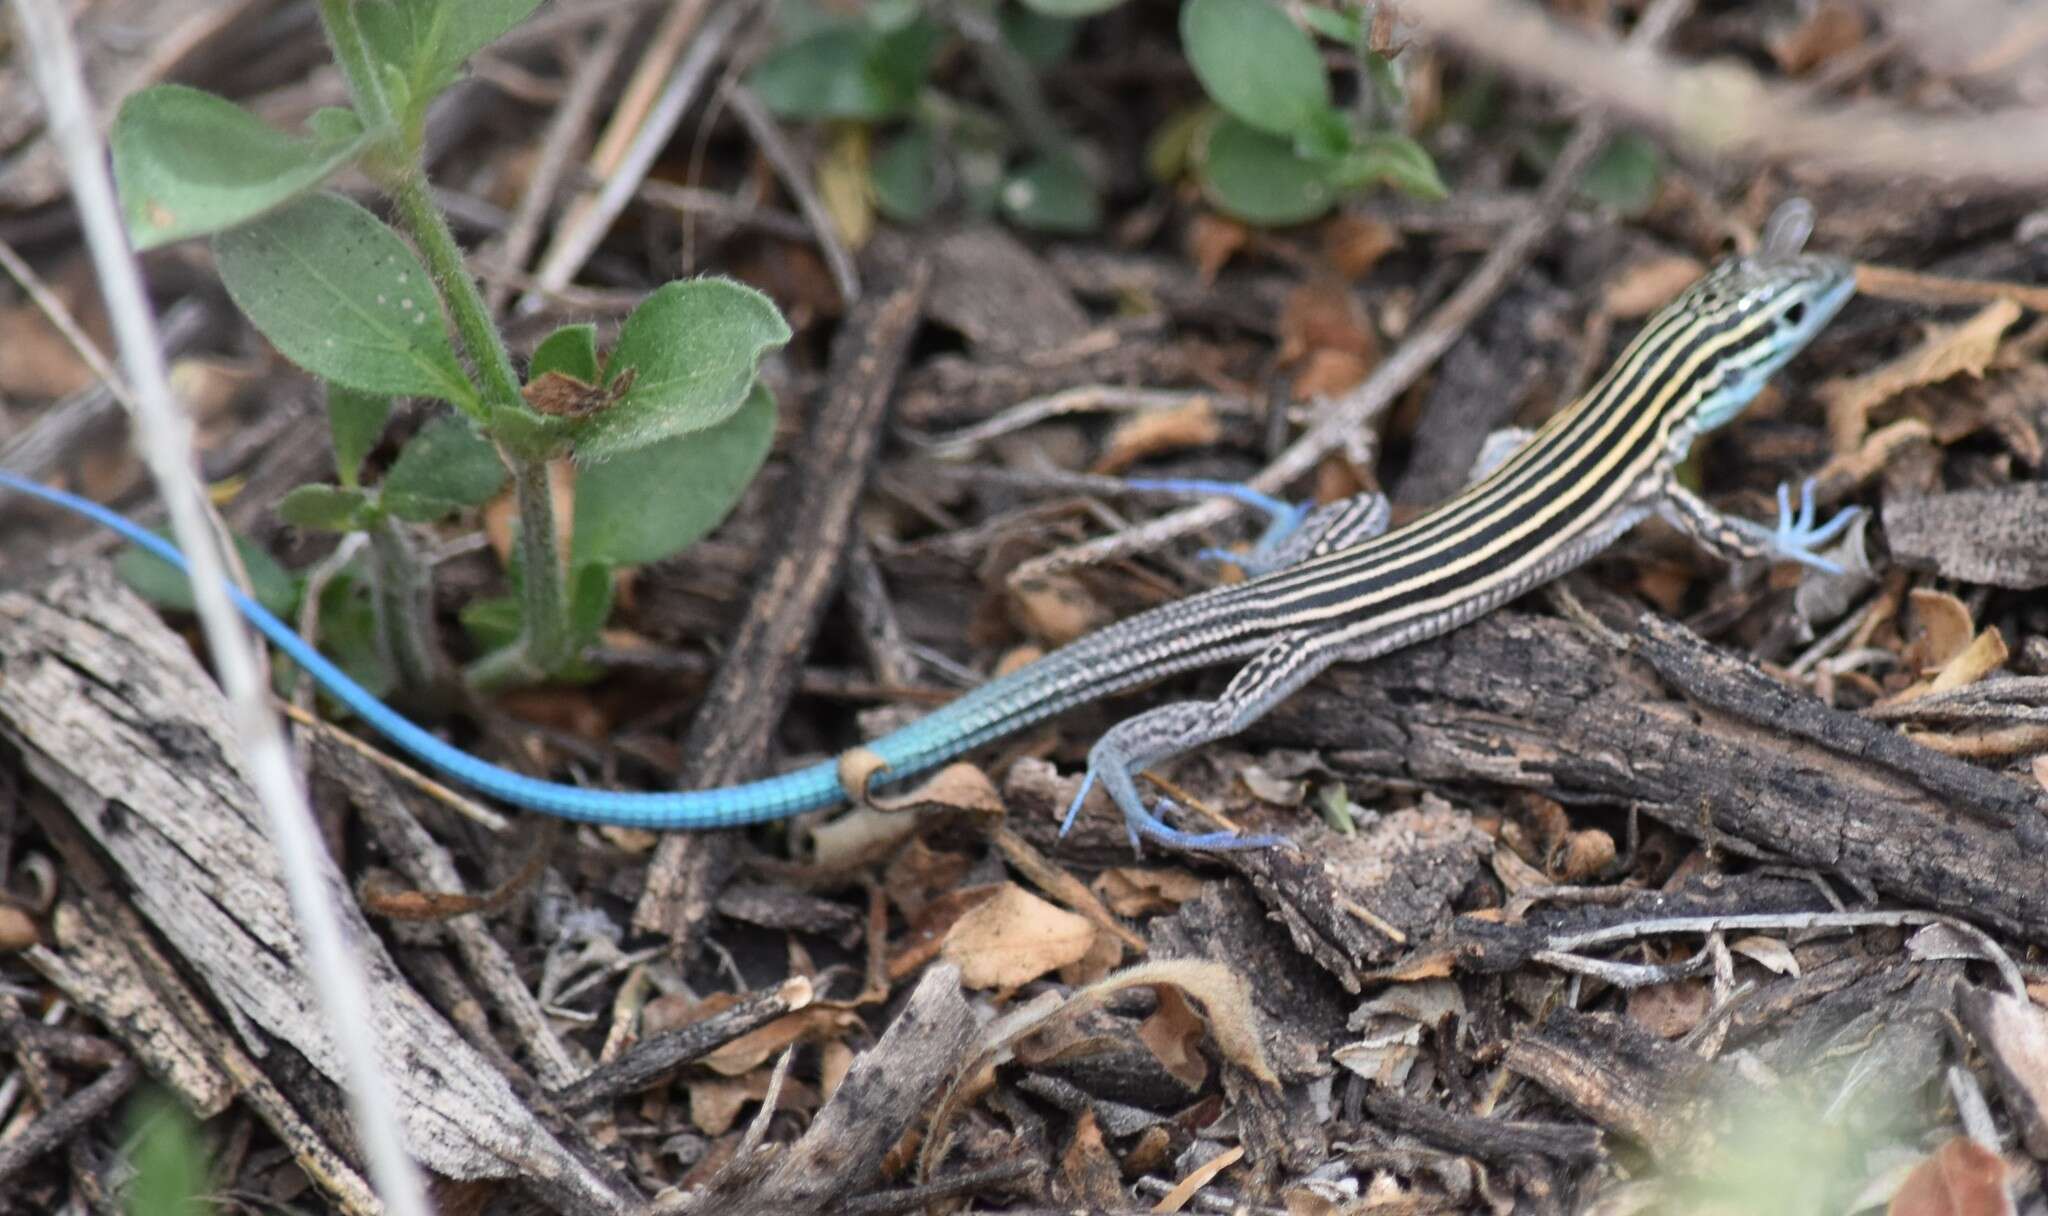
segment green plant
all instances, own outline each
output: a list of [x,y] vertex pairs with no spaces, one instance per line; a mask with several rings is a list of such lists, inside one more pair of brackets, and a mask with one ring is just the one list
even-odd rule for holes
[[[303,137],[274,130],[226,99],[179,85],[152,86],[126,99],[112,129],[114,164],[131,235],[139,248],[210,235],[223,282],[239,307],[282,354],[326,382],[337,483],[299,486],[281,504],[283,518],[303,528],[368,534],[371,577],[338,580],[328,594],[373,595],[376,629],[365,639],[349,611],[323,613],[359,653],[340,656],[361,671],[385,655],[403,683],[431,684],[436,670],[423,572],[414,556],[405,525],[431,523],[494,498],[509,480],[518,508],[518,541],[509,574],[517,595],[496,611],[495,647],[469,670],[471,683],[487,687],[572,674],[608,610],[613,570],[673,554],[718,524],[765,458],[776,404],[757,378],[759,360],[791,336],[777,308],[757,291],[720,278],[673,282],[652,293],[628,318],[607,358],[589,326],[569,325],[540,344],[522,384],[442,213],[430,199],[420,151],[427,108],[473,54],[526,17],[539,0],[319,0],[324,33],[347,82],[352,105],[314,114]],[[397,397],[436,398],[454,409],[420,428],[373,487],[361,482]],[[318,188],[344,166],[359,168],[388,199],[396,229],[364,206]],[[567,456],[577,461],[573,545],[560,546],[547,468]]]
[[201,1216],[216,1209],[203,1198],[207,1187],[208,1151],[196,1123],[176,1099],[159,1089],[147,1088],[130,1103],[126,1117],[128,1140],[128,1161],[135,1174],[124,1190],[123,1207],[132,1216]]
[[[828,166],[823,172],[853,172],[862,178],[851,185],[887,217],[908,223],[925,219],[952,193],[972,212],[998,212],[1023,228],[1062,232],[1088,231],[1100,222],[1100,195],[1072,137],[1052,118],[1038,88],[1036,72],[1063,57],[1072,45],[1078,17],[1110,7],[1120,0],[1064,0],[1027,6],[981,0],[926,6],[911,0],[872,2],[857,16],[829,12],[807,0],[786,0],[777,11],[785,41],[751,70],[747,82],[776,114],[794,120],[856,124],[873,135],[873,151],[864,165]],[[932,89],[929,76],[943,46],[965,46],[1001,108],[999,116]]]
[[[1099,193],[1076,141],[1056,124],[1039,91],[1035,74],[1066,57],[1082,20],[1120,6],[1125,0],[960,0],[936,7],[946,25],[904,0],[871,4],[858,16],[829,16],[808,0],[786,0],[779,10],[787,39],[749,77],[754,89],[784,118],[860,124],[875,137],[861,186],[882,214],[905,223],[924,219],[951,193],[969,212],[999,211],[1018,226],[1051,231],[1086,231],[1100,223]],[[1285,224],[1316,218],[1348,192],[1384,183],[1428,199],[1447,193],[1429,153],[1393,125],[1401,103],[1401,72],[1394,53],[1375,32],[1372,5],[1300,6],[1302,28],[1273,0],[1184,0],[1180,12],[1181,43],[1210,103],[1169,120],[1154,134],[1152,168],[1164,180],[1191,173],[1217,208],[1252,223]],[[1007,122],[931,86],[930,73],[949,37],[970,49]],[[1338,109],[1316,36],[1336,42],[1355,58],[1363,84],[1356,106]],[[846,172],[843,163],[820,172]]]
[[1223,211],[1254,223],[1297,223],[1320,216],[1345,192],[1384,183],[1424,198],[1443,198],[1447,192],[1431,157],[1418,143],[1384,124],[1400,98],[1399,77],[1392,56],[1373,46],[1373,22],[1363,7],[1303,9],[1315,32],[1346,46],[1359,61],[1366,84],[1356,108],[1339,111],[1315,39],[1271,0],[1186,0],[1179,15],[1182,43],[1196,75],[1219,111],[1200,118],[1188,135],[1188,155],[1207,196]]

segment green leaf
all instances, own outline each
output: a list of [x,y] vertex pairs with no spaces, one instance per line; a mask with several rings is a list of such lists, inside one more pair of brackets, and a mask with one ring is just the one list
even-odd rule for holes
[[787,118],[877,120],[901,115],[910,109],[923,87],[937,43],[938,29],[930,21],[919,19],[894,30],[878,30],[864,24],[848,23],[822,28],[771,53],[749,73],[748,84],[771,110]]
[[765,460],[773,437],[776,402],[766,387],[756,382],[740,410],[710,430],[676,436],[579,471],[576,488],[571,567],[590,565],[612,567],[644,564],[674,555],[712,530],[728,515]]
[[645,299],[624,322],[605,372],[605,382],[621,395],[616,403],[590,416],[578,436],[575,449],[580,460],[593,461],[615,457],[677,435],[703,430],[725,420],[746,401],[762,355],[787,343],[792,333],[773,302],[760,292],[730,280],[707,278],[668,283]]
[[521,608],[516,596],[505,596],[471,600],[458,611],[458,618],[479,653],[487,654],[513,644],[519,639],[521,630]]
[[[115,560],[116,572],[134,591],[158,607],[179,611],[193,611],[194,603],[188,577],[172,565],[140,549],[126,549]],[[292,576],[271,556],[249,539],[237,536],[232,539],[257,601],[276,615],[289,619],[297,606],[298,591]],[[158,529],[156,534],[169,538],[168,530]]]
[[523,20],[538,6],[539,0],[382,0],[352,5],[373,56],[403,80],[403,97],[394,99],[402,111],[416,115],[453,80],[466,59]]
[[887,217],[900,223],[917,223],[928,216],[938,201],[938,151],[936,141],[929,131],[913,127],[884,144],[871,163],[870,180],[877,208]]
[[365,527],[372,507],[372,498],[363,490],[320,484],[298,486],[288,493],[278,506],[278,514],[283,521],[295,527],[328,532],[344,532]]
[[392,408],[391,398],[381,395],[361,392],[330,384],[327,388],[327,410],[337,475],[344,486],[358,485],[362,463],[380,438]]
[[1022,0],[1025,6],[1041,14],[1052,17],[1075,18],[1098,14],[1119,6],[1125,0]]
[[1205,195],[1220,209],[1245,221],[1265,225],[1284,225],[1307,221],[1325,213],[1335,201],[1336,191],[1328,179],[1328,165],[1301,157],[1287,140],[1261,132],[1226,114],[1217,116],[1205,139],[1198,140],[1200,178]]
[[318,193],[213,239],[219,273],[232,298],[270,342],[289,359],[324,379],[364,392],[441,397],[473,412],[481,408],[451,345],[438,293],[416,255],[395,232],[362,207],[337,195]]
[[195,1121],[178,1101],[153,1087],[137,1097],[127,1112],[127,1142],[132,1145],[129,1164],[135,1173],[123,1197],[123,1205],[130,1216],[203,1216],[212,1209],[201,1201],[208,1184],[208,1153]]
[[1349,47],[1357,45],[1366,30],[1358,12],[1323,8],[1310,5],[1299,10],[1302,19],[1311,29],[1327,38]]
[[1232,115],[1254,128],[1275,135],[1294,135],[1332,109],[1329,83],[1313,41],[1270,0],[1187,0],[1180,13],[1181,36],[1190,63],[1208,95]]
[[1383,182],[1423,199],[1438,200],[1448,197],[1448,191],[1427,151],[1409,137],[1391,133],[1375,133],[1361,138],[1352,151],[1332,172],[1334,184],[1348,188]]
[[1639,134],[1627,133],[1615,137],[1581,176],[1578,189],[1584,196],[1612,209],[1623,216],[1635,216],[1647,211],[1656,196],[1662,169],[1661,151],[1653,141]]
[[1092,231],[1101,221],[1100,201],[1092,184],[1070,159],[1043,156],[1030,161],[1006,179],[998,196],[1003,212],[1019,226],[1040,231],[1071,233]]
[[428,424],[403,448],[380,487],[380,503],[397,517],[414,522],[432,522],[464,508],[481,505],[496,495],[509,475],[493,446],[464,417],[444,416]]
[[610,614],[613,601],[614,581],[611,568],[600,563],[574,568],[569,579],[569,626],[573,636],[587,640],[596,638]]
[[347,571],[329,581],[321,595],[319,624],[321,649],[358,683],[375,696],[382,697],[397,686],[397,673],[377,635],[376,615],[367,581],[355,573],[353,563]]
[[1055,66],[1069,54],[1079,33],[1079,20],[1041,13],[1029,7],[1005,5],[998,14],[998,25],[1004,41],[1031,67],[1042,70]]
[[311,190],[352,159],[364,145],[360,127],[347,136],[330,119],[322,123],[322,136],[312,140],[297,139],[271,128],[245,110],[220,97],[181,85],[158,85],[132,94],[120,107],[111,133],[112,159],[128,229],[137,249],[147,249],[185,238],[224,230],[268,212]]
[[595,325],[585,323],[562,326],[550,334],[536,348],[530,362],[528,377],[529,383],[550,372],[568,376],[587,384],[596,384],[601,373],[597,354]]

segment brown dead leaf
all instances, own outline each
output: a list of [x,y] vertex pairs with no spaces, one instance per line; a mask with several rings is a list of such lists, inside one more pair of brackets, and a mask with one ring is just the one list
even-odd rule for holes
[[2038,1158],[2048,1151],[2048,1015],[2030,999],[1985,989],[1960,989],[1958,1013],[1990,1064],[1992,1076],[2005,1097],[2013,1121],[2028,1152]]
[[1323,223],[1321,234],[1325,262],[1347,281],[1355,282],[1363,279],[1386,254],[1400,247],[1401,237],[1397,230],[1382,220],[1358,215],[1340,214]]
[[1676,1039],[1696,1028],[1704,1018],[1711,1004],[1711,992],[1707,983],[1699,979],[1683,979],[1674,982],[1650,985],[1630,990],[1626,1002],[1627,1016],[1661,1039]]
[[1373,362],[1352,352],[1332,349],[1320,349],[1309,353],[1291,384],[1290,391],[1294,400],[1305,402],[1341,394],[1355,387],[1363,381],[1372,368]]
[[546,371],[520,389],[521,396],[536,412],[550,416],[576,418],[585,417],[616,402],[630,385],[630,380],[637,375],[637,369],[629,368],[612,385],[594,385],[558,371]]
[[1133,919],[1158,914],[1172,913],[1181,904],[1199,896],[1205,888],[1204,880],[1191,872],[1179,869],[1148,869],[1132,867],[1114,867],[1100,873],[1091,887],[1115,915]]
[[1646,316],[1668,303],[1705,272],[1705,266],[1696,259],[1682,255],[1660,255],[1637,261],[1623,268],[1606,287],[1602,297],[1602,310],[1615,319],[1627,320]]
[[824,1042],[861,1031],[864,1024],[858,1015],[846,1010],[819,1005],[792,1012],[723,1045],[700,1059],[699,1064],[723,1076],[735,1077],[750,1073],[797,1041]]
[[1150,1211],[1157,1213],[1178,1213],[1211,1181],[1225,1169],[1242,1159],[1245,1153],[1243,1145],[1236,1145],[1216,1155],[1192,1171],[1161,1198]]
[[2003,334],[2022,315],[2019,305],[2003,298],[1988,305],[1967,320],[1956,325],[1931,327],[1926,337],[1915,348],[1863,375],[1827,382],[1816,393],[1825,404],[1834,451],[1840,456],[1852,452],[1862,443],[1873,410],[1910,388],[1939,382],[1961,374],[1981,376],[1996,354]]
[[1213,445],[1223,437],[1222,424],[1211,399],[1205,394],[1172,409],[1143,412],[1133,415],[1118,425],[1109,436],[1103,453],[1093,465],[1092,471],[1099,474],[1116,474],[1145,458]]
[[1206,1032],[1206,1025],[1178,989],[1170,987],[1156,988],[1158,1000],[1156,1010],[1138,1027],[1138,1036],[1166,1070],[1191,1090],[1198,1090],[1206,1083],[1209,1072],[1208,1062],[1198,1048]]
[[723,1135],[733,1127],[746,1103],[765,1098],[769,1079],[764,1071],[749,1076],[738,1078],[701,1077],[691,1080],[687,1086],[691,1122],[700,1131],[712,1137]]
[[34,918],[25,910],[10,903],[0,903],[0,952],[10,952],[25,949],[38,943],[38,929]]
[[1515,895],[1528,890],[1552,885],[1550,878],[1541,871],[1522,859],[1512,848],[1503,846],[1494,849],[1491,858],[1492,869],[1509,895]]
[[852,1048],[842,1040],[834,1039],[823,1045],[820,1052],[819,1069],[819,1094],[821,1102],[829,1101],[849,1073],[855,1059],[855,1054]]
[[1729,942],[1730,951],[1749,958],[1776,974],[1796,978],[1803,973],[1795,953],[1781,939],[1759,935],[1753,935]]
[[1113,615],[1089,591],[1081,580],[1067,575],[1055,574],[1036,577],[1012,587],[1008,602],[1018,628],[1057,646],[1072,641],[1108,623]]
[[887,963],[887,974],[892,981],[902,979],[921,968],[939,953],[946,936],[957,921],[971,909],[994,897],[1002,886],[992,883],[949,891],[931,901],[916,915],[910,918],[910,926],[904,937],[896,943]]
[[2048,754],[2034,757],[2031,763],[2032,775],[2036,781],[2044,790],[2048,790]]
[[1611,834],[1599,829],[1586,829],[1569,833],[1561,848],[1550,855],[1550,870],[1561,882],[1575,884],[1595,878],[1609,867],[1619,854]]
[[1319,278],[1296,287],[1286,298],[1278,324],[1280,343],[1278,357],[1283,364],[1294,364],[1321,350],[1347,353],[1368,364],[1378,361],[1379,344],[1366,315],[1348,286],[1333,279]]
[[1210,212],[1203,212],[1196,215],[1186,229],[1186,250],[1196,266],[1200,280],[1205,285],[1212,285],[1228,261],[1246,246],[1251,235],[1248,227],[1242,223]]
[[1887,1207],[1887,1216],[2011,1216],[2016,1211],[2007,1190],[2008,1166],[1996,1152],[1965,1137],[1957,1137],[1945,1143],[1913,1170]]
[[1868,34],[1868,20],[1860,7],[1838,0],[1825,0],[1795,27],[1769,40],[1769,49],[1783,71],[1789,75],[1800,75],[1839,55],[1860,48]]
[[1984,678],[2004,665],[2009,655],[2000,630],[1993,625],[1980,633],[1967,648],[1944,665],[1928,686],[1928,693],[1939,693],[1966,686]]
[[1907,619],[1910,630],[1908,646],[1900,657],[1908,670],[1917,674],[1937,671],[1962,654],[1972,641],[1976,630],[1970,611],[1959,598],[1946,592],[1925,588],[1913,588],[1907,595]]
[[1058,969],[1058,978],[1062,983],[1076,987],[1099,981],[1115,971],[1123,963],[1126,944],[1115,932],[1099,931],[1087,954],[1081,960]]
[[1084,1108],[1076,1122],[1073,1134],[1061,1158],[1061,1173],[1072,1193],[1072,1199],[1097,1210],[1111,1210],[1122,1206],[1123,1197],[1121,1172],[1107,1145],[1093,1110]]
[[932,850],[922,839],[912,838],[891,860],[883,875],[882,886],[894,906],[907,918],[913,918],[934,899],[960,885],[973,862],[965,854]]
[[1060,908],[1010,882],[999,888],[995,895],[963,914],[946,934],[940,955],[961,968],[961,982],[965,987],[1012,989],[1087,956],[1098,930],[1087,919]]

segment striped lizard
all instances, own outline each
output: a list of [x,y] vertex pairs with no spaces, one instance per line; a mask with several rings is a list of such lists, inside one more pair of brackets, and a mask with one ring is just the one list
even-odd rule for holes
[[[1236,486],[1184,481],[1135,483],[1141,488],[1234,494],[1274,515],[1275,525],[1245,564],[1252,578],[1202,591],[1102,628],[867,745],[887,781],[901,780],[1066,709],[1187,669],[1235,663],[1238,671],[1215,697],[1161,705],[1116,724],[1095,743],[1062,832],[1098,781],[1121,811],[1134,849],[1142,839],[1193,849],[1269,846],[1283,837],[1181,832],[1165,823],[1139,793],[1134,774],[1171,757],[1238,732],[1333,663],[1362,661],[1446,633],[1587,561],[1653,514],[1723,560],[1786,559],[1833,571],[1817,550],[1855,519],[1853,507],[1816,526],[1810,478],[1796,510],[1782,485],[1775,529],[1720,513],[1680,483],[1675,472],[1697,436],[1730,422],[1854,294],[1854,274],[1843,260],[1797,252],[1804,231],[1790,241],[1767,239],[1761,253],[1724,260],[1649,321],[1602,378],[1535,432],[1496,433],[1463,492],[1391,531],[1385,497],[1365,493],[1304,512]],[[654,829],[711,829],[774,820],[848,801],[837,764],[829,760],[743,785],[688,792],[619,792],[548,782],[489,764],[446,743],[384,705],[261,606],[236,592],[235,603],[249,622],[343,704],[402,749],[452,779],[507,802],[573,820]],[[182,569],[176,547],[93,502],[1,472],[0,485],[84,515]]]

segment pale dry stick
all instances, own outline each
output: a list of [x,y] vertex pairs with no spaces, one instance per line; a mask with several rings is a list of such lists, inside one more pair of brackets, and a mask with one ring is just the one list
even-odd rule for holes
[[1693,64],[1658,54],[1622,54],[1542,15],[1534,6],[1510,0],[1432,0],[1403,7],[1403,15],[1433,34],[1507,70],[1580,95],[1635,122],[1662,130],[1713,158],[1749,157],[1846,174],[1952,182],[1963,178],[2021,185],[2048,182],[2048,108],[2017,108],[1966,118],[1920,115],[1883,105],[1820,106],[1808,101],[1800,88],[1771,84],[1732,60]]
[[511,824],[505,817],[394,758],[388,753],[363,741],[352,734],[288,702],[278,702],[278,710],[302,726],[323,732],[334,742],[352,751],[395,778],[409,785],[463,817],[494,833],[504,833]]
[[[1982,304],[2005,298],[2036,312],[2048,312],[2048,287],[2003,281],[1955,278],[1917,272],[1886,266],[1859,263],[1856,267],[1858,293],[1867,296],[1927,305]],[[2044,120],[2044,131],[2048,131],[2048,120]]]
[[[1357,440],[1364,428],[1427,371],[1513,279],[1564,212],[1580,173],[1603,147],[1610,128],[1601,115],[1589,114],[1580,121],[1525,215],[1504,234],[1470,276],[1359,386],[1321,406],[1315,423],[1248,483],[1254,490],[1280,495],[1294,481],[1312,471],[1325,456]],[[1104,537],[1044,554],[1020,565],[1007,580],[1014,587],[1069,568],[1090,565],[1156,549],[1180,537],[1221,523],[1245,508],[1234,499],[1214,498]],[[1626,43],[1632,52],[1642,53],[1660,41],[1691,7],[1691,0],[1659,0],[1642,17]]]
[[794,153],[777,124],[755,94],[743,84],[733,83],[723,91],[726,101],[796,203],[828,267],[844,303],[850,305],[860,298],[861,290],[857,270],[821,197],[811,184],[806,167]]
[[900,432],[910,443],[940,456],[961,456],[986,442],[1056,417],[1088,412],[1161,412],[1184,408],[1206,400],[1240,412],[1248,411],[1251,403],[1207,390],[1164,390],[1106,384],[1076,386],[1024,400],[979,423],[943,433]]
[[[570,87],[551,117],[541,143],[533,175],[496,246],[485,258],[512,271],[522,269],[539,238],[541,228],[576,146],[634,30],[638,14],[623,9],[609,18],[592,44],[574,61]],[[512,286],[500,278],[486,286],[486,305],[495,316],[512,294]]]
[[638,73],[589,163],[592,174],[603,183],[596,193],[579,199],[567,212],[534,275],[538,289],[522,296],[514,310],[523,315],[542,309],[547,294],[567,287],[616,220],[676,128],[685,110],[710,76],[714,64],[755,4],[750,0],[728,0],[703,16],[708,0],[685,0],[664,25],[657,49],[664,49],[671,34],[675,42],[686,36],[690,43],[643,115],[627,107],[650,72]]
[[177,543],[187,557],[196,610],[220,679],[251,787],[263,808],[304,944],[306,968],[337,1054],[351,1111],[378,1195],[391,1216],[427,1216],[422,1174],[406,1151],[394,1100],[373,1038],[368,982],[344,938],[317,832],[268,698],[253,645],[226,592],[225,567],[193,463],[193,425],[172,392],[139,268],[130,250],[68,20],[55,0],[16,0],[21,38],[48,116],[48,133],[62,160],[136,403],[133,422],[139,446],[159,485]]
[[1971,940],[1999,972],[2013,995],[2026,991],[2022,974],[2002,948],[1981,930],[1947,914],[1915,910],[1859,912],[1764,913],[1657,918],[1622,923],[1573,934],[1560,934],[1546,941],[1546,951],[1569,955],[1590,948],[1652,936],[1721,933],[1737,930],[1848,930],[1861,928],[1942,925]]

